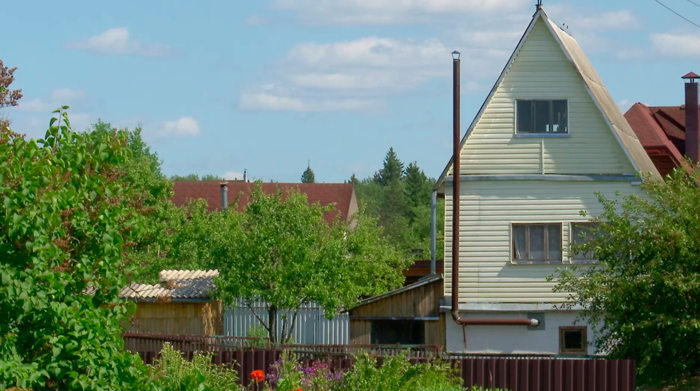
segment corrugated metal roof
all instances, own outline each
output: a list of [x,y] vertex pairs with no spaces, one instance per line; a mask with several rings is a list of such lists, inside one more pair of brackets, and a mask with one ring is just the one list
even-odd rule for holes
[[158,300],[167,301],[190,300],[207,300],[211,298],[211,293],[215,288],[214,277],[218,276],[218,270],[165,270],[160,272],[161,283],[155,285],[134,283],[122,289],[120,293],[121,298],[129,299],[139,301],[154,301]]

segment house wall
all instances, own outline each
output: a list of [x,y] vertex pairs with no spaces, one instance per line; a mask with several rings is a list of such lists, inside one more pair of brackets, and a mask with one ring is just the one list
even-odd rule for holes
[[220,301],[206,303],[154,302],[138,302],[136,311],[132,317],[126,332],[179,335],[223,335],[222,305]]
[[[559,326],[582,326],[586,324],[574,324],[578,313],[572,312],[561,312],[553,311],[545,313],[544,330],[530,330],[526,327],[520,326],[467,326],[465,330],[467,339],[465,347],[462,327],[450,319],[447,320],[447,351],[455,353],[506,354],[559,354]],[[484,317],[493,318],[526,318],[528,313],[520,312],[471,312],[462,316],[468,318]],[[588,354],[593,356],[596,352],[594,345],[592,325],[587,325]]]
[[[604,211],[594,192],[599,192],[610,199],[620,199],[615,192],[620,191],[623,195],[642,194],[642,187],[626,182],[573,182],[551,181],[462,181],[460,189],[460,271],[459,302],[490,302],[535,303],[563,301],[568,294],[551,292],[555,283],[545,281],[562,263],[547,264],[516,265],[511,263],[511,223],[562,222],[563,265],[569,264],[567,249],[570,242],[570,222],[588,221],[588,217],[582,217],[579,212],[583,210],[594,216]],[[446,194],[445,238],[445,259],[452,260],[452,185],[448,183]],[[452,296],[451,276],[452,267],[445,267],[445,295]]]
[[[564,53],[543,20],[539,19],[492,98],[486,105],[484,113],[470,134],[462,150],[460,171],[462,175],[479,174],[632,174],[636,172],[603,116],[589,94],[581,77]],[[569,137],[559,138],[520,138],[515,136],[515,99],[567,99],[569,107]]]

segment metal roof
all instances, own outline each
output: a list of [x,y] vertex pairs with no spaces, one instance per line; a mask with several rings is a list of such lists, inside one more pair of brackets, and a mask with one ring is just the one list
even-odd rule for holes
[[211,299],[211,293],[215,288],[214,278],[218,276],[218,270],[164,270],[160,272],[161,283],[156,285],[133,283],[121,290],[120,297],[122,298],[139,301],[179,301],[198,300],[207,301]]

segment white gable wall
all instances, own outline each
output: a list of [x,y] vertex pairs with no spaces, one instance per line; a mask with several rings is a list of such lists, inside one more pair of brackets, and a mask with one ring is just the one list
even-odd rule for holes
[[[539,18],[492,99],[487,104],[482,116],[467,138],[461,154],[461,174],[542,174],[542,170],[548,174],[634,174],[636,171],[588,92],[580,75],[567,57],[543,20]],[[515,99],[567,99],[569,107],[569,121],[570,137],[559,138],[541,137],[520,138],[515,136]]]

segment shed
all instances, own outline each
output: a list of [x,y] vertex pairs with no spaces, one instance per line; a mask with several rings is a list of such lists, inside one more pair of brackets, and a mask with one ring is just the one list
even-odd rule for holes
[[160,283],[155,285],[134,283],[122,289],[119,297],[136,302],[137,308],[126,331],[133,333],[141,333],[179,335],[223,335],[223,307],[221,301],[212,298],[212,293],[215,287],[214,278],[218,276],[218,270],[162,270],[160,274]]
[[419,281],[387,293],[366,299],[349,311],[350,327],[350,345],[385,344],[426,345],[445,345],[445,314],[440,313],[439,300],[443,293],[443,279],[442,275],[437,274],[426,277]]

